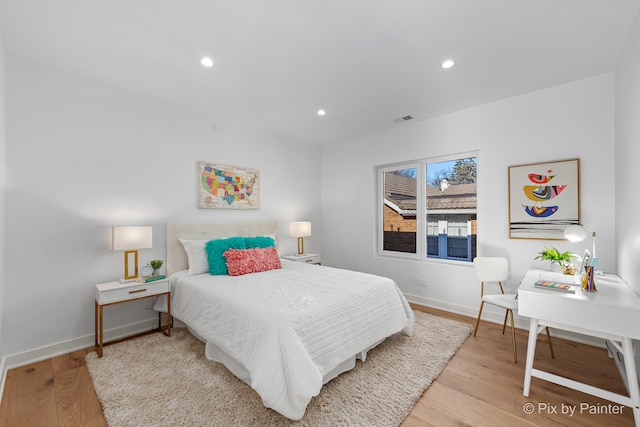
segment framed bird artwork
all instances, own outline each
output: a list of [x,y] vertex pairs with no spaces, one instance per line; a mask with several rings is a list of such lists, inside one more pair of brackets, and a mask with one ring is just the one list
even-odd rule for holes
[[520,165],[508,166],[509,192],[509,237],[513,239],[551,239],[564,240],[564,229],[570,225],[580,223],[580,158],[564,160]]

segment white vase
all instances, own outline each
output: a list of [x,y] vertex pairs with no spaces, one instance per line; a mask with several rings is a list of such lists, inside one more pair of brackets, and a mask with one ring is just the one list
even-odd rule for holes
[[554,261],[552,261],[551,264],[551,271],[554,272],[562,272],[562,268],[560,264],[558,262]]

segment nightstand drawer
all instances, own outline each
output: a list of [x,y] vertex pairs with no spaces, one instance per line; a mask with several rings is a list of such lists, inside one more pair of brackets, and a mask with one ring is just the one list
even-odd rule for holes
[[310,256],[302,257],[304,258],[298,262],[303,262],[309,264],[314,264],[318,265],[321,263],[321,259],[320,255],[312,255],[314,256]]
[[305,254],[303,255],[292,255],[284,256],[281,258],[297,262],[317,265],[321,265],[321,254]]
[[118,282],[114,282],[96,285],[95,296],[96,301],[99,305],[103,305],[121,301],[129,300],[166,293],[169,292],[169,281],[165,279],[147,283],[139,283],[135,282],[122,284]]

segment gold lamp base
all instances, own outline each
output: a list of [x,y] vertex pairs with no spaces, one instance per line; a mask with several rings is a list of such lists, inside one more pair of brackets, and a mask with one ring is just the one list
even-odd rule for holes
[[[138,250],[124,250],[124,279],[119,280],[122,283],[131,282],[138,278]],[[134,268],[133,275],[130,275],[129,261],[132,254],[133,256],[133,264]]]

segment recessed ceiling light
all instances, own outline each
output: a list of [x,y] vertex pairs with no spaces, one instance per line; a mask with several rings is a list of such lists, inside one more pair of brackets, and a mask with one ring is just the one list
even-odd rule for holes
[[447,69],[448,69],[454,66],[455,64],[456,63],[452,60],[450,59],[446,60],[442,63],[442,68]]
[[322,116],[323,116],[327,113],[326,112],[324,109],[319,109],[317,112],[317,115]]
[[214,64],[213,60],[211,58],[207,57],[203,57],[200,62],[205,67],[212,67]]

